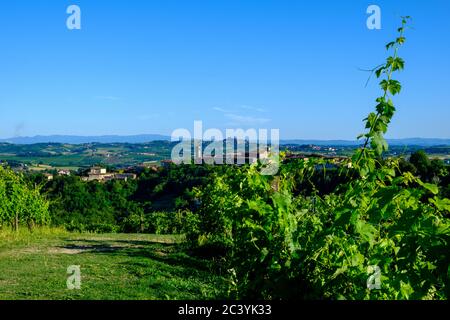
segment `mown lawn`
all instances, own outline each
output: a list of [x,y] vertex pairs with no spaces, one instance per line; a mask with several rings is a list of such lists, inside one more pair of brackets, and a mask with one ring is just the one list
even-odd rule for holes
[[[54,229],[40,229],[31,234],[24,230],[17,234],[10,232],[0,232],[0,299],[39,299],[106,299],[110,300],[121,299],[127,300],[144,299],[223,299],[225,281],[218,273],[218,268],[213,262],[189,255],[182,247],[182,237],[174,236],[123,234],[76,234]],[[68,290],[66,282],[68,277],[67,268],[73,264],[81,267],[81,290]]]

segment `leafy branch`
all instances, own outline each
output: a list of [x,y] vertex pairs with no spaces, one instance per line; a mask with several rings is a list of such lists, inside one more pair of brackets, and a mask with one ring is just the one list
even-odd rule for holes
[[376,99],[377,104],[376,108],[376,112],[372,112],[363,120],[366,121],[366,129],[370,129],[367,133],[359,135],[357,139],[365,138],[364,146],[359,151],[357,156],[356,165],[358,165],[363,157],[369,155],[368,145],[370,141],[371,154],[381,158],[382,153],[388,150],[388,145],[384,137],[389,125],[396,110],[393,102],[391,98],[400,93],[402,87],[399,81],[393,79],[393,74],[404,69],[404,60],[398,54],[399,48],[405,43],[406,39],[404,33],[407,27],[409,15],[402,18],[402,24],[398,31],[399,35],[394,41],[390,42],[386,45],[386,50],[393,50],[393,54],[387,58],[385,63],[371,70],[378,78],[385,77],[379,84],[384,94]]

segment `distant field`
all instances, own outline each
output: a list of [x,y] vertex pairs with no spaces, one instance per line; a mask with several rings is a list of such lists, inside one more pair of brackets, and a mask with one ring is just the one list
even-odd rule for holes
[[[182,249],[180,236],[171,236],[128,234],[74,234],[61,231],[40,231],[30,234],[26,231],[21,231],[19,235],[8,232],[0,232],[0,299],[34,299],[38,300],[45,299],[89,299],[105,299],[109,300],[122,299],[217,299],[223,296],[224,279],[216,273],[211,262],[191,256]],[[71,265],[79,265],[81,269],[81,290],[67,290],[67,268]]]
[[31,167],[30,169],[38,171],[43,169],[37,167],[38,164],[44,164],[58,169],[65,168],[74,168],[87,167],[98,164],[116,166],[127,166],[138,165],[147,162],[152,162],[156,163],[162,160],[170,158],[170,153],[173,146],[168,142],[152,142],[145,144],[85,144],[81,145],[61,144],[45,144],[23,145],[0,144],[0,161],[4,161],[9,162],[13,165],[25,164]]
[[31,156],[27,157],[21,156],[15,156],[0,154],[0,160],[7,161],[12,161],[29,164],[35,165],[41,163],[49,166],[61,168],[64,167],[76,167],[89,166],[97,163],[101,163],[104,159],[101,157],[87,157],[80,155],[64,155],[48,157],[39,157]]
[[[0,143],[0,161],[9,162],[12,167],[26,164],[33,170],[41,171],[43,169],[35,167],[39,164],[44,164],[59,169],[68,168],[75,170],[100,164],[105,166],[124,167],[140,165],[144,163],[158,163],[162,160],[171,159],[171,151],[177,142],[159,141],[154,141],[147,143],[138,144],[122,143],[93,143],[77,145],[53,143],[43,143],[27,145],[16,145],[4,143]],[[280,146],[280,150],[306,154],[317,154],[327,156],[351,156],[357,146],[353,145],[346,146],[342,145],[320,145],[322,146],[289,144]],[[385,156],[406,156],[420,149],[424,149],[431,157],[437,157],[448,162],[450,155],[450,146],[421,147],[417,146],[400,146],[392,145]]]

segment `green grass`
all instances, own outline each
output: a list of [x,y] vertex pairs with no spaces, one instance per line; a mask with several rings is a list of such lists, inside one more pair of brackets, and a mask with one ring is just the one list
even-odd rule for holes
[[[183,249],[181,236],[144,235],[130,234],[75,234],[56,229],[40,229],[31,234],[22,229],[17,235],[11,232],[0,232],[0,299],[6,300],[77,299],[89,300],[94,299],[120,300],[139,299],[223,299],[225,281],[217,272],[217,267],[211,262],[191,256]],[[79,265],[81,269],[81,290],[68,290],[66,283],[68,275],[67,268],[71,265]]]

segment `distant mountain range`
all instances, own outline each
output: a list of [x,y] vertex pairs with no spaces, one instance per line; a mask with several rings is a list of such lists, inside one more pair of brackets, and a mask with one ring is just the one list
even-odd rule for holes
[[170,140],[170,137],[168,136],[153,134],[144,134],[140,135],[123,136],[115,135],[93,136],[82,136],[60,135],[43,136],[25,137],[18,137],[7,139],[0,139],[0,142],[5,142],[13,144],[25,144],[48,143],[61,143],[74,144],[97,143],[144,143],[148,142],[157,141]]
[[[401,146],[422,146],[426,147],[443,145],[450,146],[450,139],[424,138],[405,138],[403,139],[387,139],[387,141],[390,145]],[[363,144],[363,141],[349,140],[303,140],[295,139],[293,140],[283,140],[279,142],[282,144],[311,145],[328,146],[355,146]]]
[[[15,144],[57,143],[79,144],[92,143],[143,143],[155,141],[171,141],[169,136],[154,134],[143,134],[141,135],[135,135],[125,136],[115,135],[93,136],[52,135],[48,136],[20,137],[16,137],[8,139],[0,139],[0,142]],[[407,138],[405,139],[388,139],[388,144],[399,146],[422,146],[426,147],[443,145],[450,146],[450,139],[420,138]],[[290,140],[281,140],[280,143],[283,144],[331,146],[354,146],[362,144],[362,141],[348,140],[311,140],[294,139]]]

